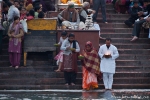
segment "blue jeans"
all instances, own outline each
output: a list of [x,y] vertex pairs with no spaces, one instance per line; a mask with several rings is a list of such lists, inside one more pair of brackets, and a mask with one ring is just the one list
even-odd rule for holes
[[106,19],[106,11],[105,7],[106,9],[106,4],[105,0],[93,0],[93,10],[95,10],[96,11],[94,15],[93,16],[93,21],[96,22],[98,21],[96,20],[97,18],[98,13],[99,11],[100,6],[101,8],[102,15],[103,21],[104,22],[108,21]]

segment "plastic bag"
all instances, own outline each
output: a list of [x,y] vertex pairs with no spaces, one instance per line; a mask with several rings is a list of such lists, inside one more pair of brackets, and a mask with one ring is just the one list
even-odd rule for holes
[[23,30],[26,34],[28,32],[27,23],[27,21],[26,23],[27,19],[20,20],[21,23],[23,28]]

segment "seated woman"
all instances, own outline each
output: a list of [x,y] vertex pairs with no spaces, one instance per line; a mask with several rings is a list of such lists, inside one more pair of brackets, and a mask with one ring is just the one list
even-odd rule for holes
[[70,2],[68,5],[68,8],[64,10],[58,14],[59,24],[61,24],[66,27],[77,25],[81,22],[80,21],[79,15],[77,11],[74,7],[74,3]]
[[83,61],[82,59],[83,65],[82,69],[83,73],[82,88],[86,90],[97,88],[98,88],[98,82],[97,78],[100,79],[101,77],[100,69],[99,64],[100,66],[100,60],[98,54],[98,53],[94,48],[92,45],[93,44],[89,41],[88,41],[85,46],[85,50],[84,48],[82,55],[83,53],[84,59]]
[[40,11],[38,15],[38,18],[45,18],[45,15],[43,11]]
[[38,15],[41,10],[42,12],[42,8],[40,6],[36,6],[35,9],[34,18],[38,18]]
[[29,13],[28,17],[27,15],[27,20],[31,20],[34,19],[34,10],[30,10]]

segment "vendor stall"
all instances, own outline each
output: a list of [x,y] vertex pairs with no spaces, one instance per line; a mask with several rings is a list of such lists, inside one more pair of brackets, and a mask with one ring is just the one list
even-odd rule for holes
[[25,34],[24,39],[24,66],[26,66],[27,53],[30,52],[45,52],[52,51],[55,55],[56,47],[54,45],[56,42],[56,32],[57,20],[55,19],[36,19],[28,21],[27,22],[28,28],[28,32],[29,33]]

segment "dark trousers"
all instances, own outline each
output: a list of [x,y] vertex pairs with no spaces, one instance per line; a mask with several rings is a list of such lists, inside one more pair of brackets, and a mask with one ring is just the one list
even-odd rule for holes
[[106,5],[106,1],[104,0],[93,0],[93,10],[95,10],[96,11],[94,15],[93,16],[93,21],[96,22],[97,20],[96,21],[98,13],[99,11],[100,6],[101,8],[102,15],[103,21],[104,22],[106,22],[106,8],[105,10]]
[[71,84],[71,83],[75,83],[77,74],[76,72],[68,72],[64,71],[64,76],[66,83]]
[[140,35],[141,27],[144,22],[146,22],[146,20],[144,19],[139,21],[138,21],[134,23],[134,27],[132,32],[132,36],[136,36],[139,37]]
[[124,22],[127,26],[132,27],[132,26],[135,22],[136,19],[132,19],[130,18]]

